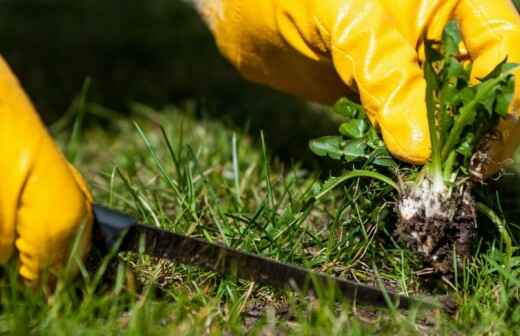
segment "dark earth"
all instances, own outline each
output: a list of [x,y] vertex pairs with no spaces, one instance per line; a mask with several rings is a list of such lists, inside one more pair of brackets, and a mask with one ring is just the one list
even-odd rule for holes
[[[397,226],[396,233],[397,237],[416,253],[437,272],[444,275],[452,275],[454,268],[454,252],[459,267],[462,260],[471,256],[473,243],[476,236],[476,215],[475,202],[471,194],[471,182],[463,182],[454,188],[451,196],[443,201],[442,206],[446,211],[427,218],[423,207],[412,218],[406,219],[401,216]],[[410,190],[405,190],[403,198],[410,197]],[[455,208],[455,211],[448,211]]]

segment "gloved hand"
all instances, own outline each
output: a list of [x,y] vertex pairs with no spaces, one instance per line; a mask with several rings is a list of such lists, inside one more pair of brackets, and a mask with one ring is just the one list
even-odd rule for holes
[[90,243],[92,219],[91,210],[91,198],[84,182],[74,168],[70,166],[52,141],[29,100],[24,93],[15,77],[0,55],[0,264],[4,264],[14,255],[18,253],[21,276],[31,283],[36,283],[44,270],[57,271],[63,267],[69,255],[69,250],[80,227],[84,228],[79,248],[80,255],[86,253]]
[[[454,18],[459,22],[465,45],[474,63],[472,77],[477,78],[488,73],[508,55],[510,62],[520,62],[520,19],[512,3],[507,0],[263,0],[198,0],[198,7],[209,24],[223,53],[248,79],[319,102],[330,103],[345,95],[358,95],[372,122],[380,129],[385,142],[391,153],[398,158],[413,163],[422,164],[430,157],[430,149],[425,102],[425,83],[420,65],[424,33],[431,39],[439,39],[448,20]],[[515,117],[500,127],[504,134],[502,141],[494,146],[492,150],[497,162],[509,157],[520,139],[515,113],[520,105],[520,78],[516,83],[516,94],[512,107]]]

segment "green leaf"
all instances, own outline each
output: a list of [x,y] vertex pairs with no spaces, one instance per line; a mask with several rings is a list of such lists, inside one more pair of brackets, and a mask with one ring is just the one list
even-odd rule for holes
[[455,55],[459,53],[459,45],[462,40],[459,27],[456,21],[449,21],[444,30],[442,38],[443,42],[443,45],[445,56],[451,56]]
[[463,142],[461,144],[457,149],[457,153],[461,154],[466,160],[471,158],[473,152],[475,136],[473,133],[468,133],[464,138]]
[[312,152],[317,155],[323,157],[328,157],[337,160],[343,160],[350,162],[363,158],[368,158],[365,152],[367,145],[363,140],[356,140],[346,141],[340,136],[326,136],[310,141],[309,145]]
[[375,157],[373,164],[379,166],[392,168],[397,167],[397,164],[392,157],[388,150],[384,147],[380,147],[375,150],[373,154]]
[[474,87],[465,87],[458,93],[455,99],[454,103],[456,103],[464,105],[468,104],[469,102],[473,100],[476,94],[476,88]]
[[353,102],[347,98],[342,98],[333,106],[333,111],[337,114],[350,119],[356,118],[359,116],[364,114],[364,110],[362,106],[358,104]]
[[[460,100],[461,88],[462,88],[468,85],[470,76],[470,69],[465,67],[453,57],[452,57],[445,60],[441,78],[442,86],[440,90],[440,101],[441,105],[440,114],[438,117],[439,125],[439,131],[440,143],[442,144],[447,135],[449,130],[453,124],[453,114],[457,109],[457,105]],[[471,94],[470,100],[473,96],[472,90],[468,92],[464,92]],[[463,95],[462,98],[466,98]]]
[[365,152],[367,145],[364,141],[360,140],[355,140],[351,141],[348,141],[345,146],[343,151],[344,155],[344,159],[348,162],[352,162],[358,159],[363,158],[368,158],[368,157]]
[[491,87],[490,88],[486,88],[478,101],[479,105],[482,106],[487,113],[490,118],[494,111],[494,109],[493,108],[497,94],[498,87]]
[[339,129],[339,132],[343,135],[349,138],[354,139],[359,139],[363,138],[369,126],[367,121],[363,119],[354,119],[350,121],[342,124]]
[[446,80],[446,82],[442,87],[440,93],[440,99],[443,105],[444,106],[448,107],[453,105],[456,103],[458,94],[459,94],[459,90],[457,86],[458,82],[457,79],[452,79],[450,80]]
[[515,88],[514,79],[512,72],[518,65],[505,62],[508,60],[506,59],[494,68],[495,69],[485,76],[482,83],[477,86],[477,95],[479,98],[479,103],[483,106],[490,116],[491,116],[495,113],[501,116],[506,116],[509,110],[509,106],[513,98]]
[[[482,109],[487,113],[487,123],[491,123],[495,114],[499,115],[507,110],[506,106],[511,93],[514,91],[514,86],[510,84],[511,70],[515,68],[515,65],[508,64],[504,61],[497,66],[488,76],[484,77],[483,81],[475,87],[463,90],[465,95],[469,93],[473,90],[472,94],[462,97],[463,106],[460,109],[460,113],[456,116],[454,124],[450,132],[447,140],[443,147],[442,154],[442,158],[445,159],[451,150],[457,147],[466,128],[474,123],[477,117],[477,112]],[[497,99],[501,96],[499,105]],[[499,109],[494,109],[496,104]],[[483,125],[473,125],[479,127]]]
[[503,93],[496,98],[495,112],[499,115],[503,117],[507,115],[509,111],[509,107],[513,99],[514,95],[515,85],[513,80],[510,80],[505,89]]
[[475,98],[480,105],[483,106],[490,118],[495,113],[504,117],[507,114],[509,106],[512,100],[514,91],[514,81],[510,72],[511,67],[509,67],[507,63],[496,68],[506,69],[504,73],[497,74],[496,77],[488,77],[488,79],[477,86],[477,90]]
[[366,132],[365,137],[365,138],[369,144],[372,148],[376,148],[384,146],[384,143],[380,136],[375,128],[375,127],[370,126],[368,132]]
[[339,136],[326,136],[320,138],[311,140],[309,144],[310,150],[315,154],[321,157],[329,157],[336,160],[340,160],[343,154],[341,147],[341,145],[344,141],[343,137]]
[[518,64],[513,63],[509,63],[507,62],[507,58],[506,58],[501,62],[487,75],[481,79],[479,80],[482,82],[488,81],[492,79],[498,78],[502,76],[506,75],[510,73],[517,67],[518,67]]
[[451,58],[447,60],[446,59],[443,71],[445,80],[445,82],[450,83],[450,84],[454,82],[456,84],[461,80],[468,82],[470,77],[470,73],[469,69],[464,67],[456,58]]

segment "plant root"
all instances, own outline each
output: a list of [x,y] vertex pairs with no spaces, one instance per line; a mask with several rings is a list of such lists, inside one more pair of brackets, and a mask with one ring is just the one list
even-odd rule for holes
[[471,195],[471,182],[460,182],[450,190],[435,190],[431,181],[425,178],[418,186],[402,186],[400,200],[398,204],[399,221],[396,231],[396,236],[412,250],[420,255],[421,259],[432,266],[435,271],[444,275],[452,275],[455,265],[460,266],[463,259],[471,256],[473,242],[476,235],[476,211],[475,202]]

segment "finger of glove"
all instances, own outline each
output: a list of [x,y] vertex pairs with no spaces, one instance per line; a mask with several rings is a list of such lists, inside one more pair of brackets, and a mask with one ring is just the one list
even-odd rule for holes
[[[462,0],[456,8],[455,15],[459,23],[463,39],[473,61],[472,77],[475,82],[489,73],[501,62],[507,57],[509,62],[520,64],[520,17],[511,1],[507,0]],[[508,162],[520,141],[520,134],[517,120],[520,112],[520,69],[515,72],[516,80],[515,85],[515,93],[511,107],[512,116],[507,121],[502,121],[498,128],[498,136],[495,141],[491,142],[489,151],[491,158],[489,165],[484,168],[484,175],[489,176],[498,170],[504,163]]]
[[[460,0],[403,0],[399,1],[389,0],[379,0],[382,5],[392,18],[397,29],[418,52],[420,63],[424,62],[425,58],[424,37],[433,40],[440,41],[445,27],[450,18],[452,18],[454,9]],[[461,53],[465,55],[465,46],[461,43]]]
[[16,228],[18,235],[16,242],[20,260],[20,275],[29,280],[36,280],[43,270],[47,269],[53,272],[58,272],[64,267],[69,255],[70,249],[78,231],[82,231],[77,252],[81,259],[89,248],[92,219],[90,204],[87,197],[76,182],[74,174],[54,146],[48,137],[45,137],[30,170],[28,178],[23,188],[17,212],[17,223]]
[[16,79],[5,62],[0,57],[0,144],[0,162],[0,178],[3,187],[0,193],[0,234],[2,238],[0,247],[1,261],[5,263],[13,253],[15,245],[18,250],[20,261],[20,274],[29,281],[36,281],[44,269],[49,267],[57,271],[65,262],[70,245],[79,227],[85,222],[85,236],[79,249],[86,249],[92,221],[86,196],[78,184],[66,161],[55,146]]
[[392,20],[378,1],[367,1],[355,0],[343,2],[337,14],[337,20],[332,36],[334,64],[340,76],[347,84],[353,77],[358,89],[363,105],[367,111],[370,119],[381,130],[385,143],[392,154],[402,160],[422,165],[430,156],[430,145],[425,102],[425,82],[422,71],[418,63],[416,50],[395,27]]
[[410,45],[417,49],[421,49],[425,32],[428,39],[440,40],[441,36],[446,24],[450,18],[456,5],[461,0],[402,0],[398,1],[392,0],[379,0],[384,9],[392,18],[395,23],[395,26],[406,39]]
[[91,193],[85,180],[81,174],[72,164],[68,164],[68,166],[72,174],[75,181],[85,197],[88,204],[90,208],[92,207],[93,199],[92,193]]
[[319,11],[328,11],[333,7],[332,2],[328,2],[292,0],[270,0],[266,1],[248,0],[230,1],[205,1],[199,10],[208,20],[220,51],[239,71],[249,81],[267,85],[277,90],[301,97],[305,99],[326,104],[332,104],[341,97],[348,96],[354,97],[357,95],[338,76],[330,60],[329,50],[328,25],[322,26],[319,22]]
[[[459,23],[463,39],[473,61],[472,74],[474,80],[484,77],[489,73],[501,62],[507,57],[509,62],[518,63],[520,62],[520,22],[520,17],[511,1],[507,0],[461,0],[455,11],[455,17]],[[515,100],[515,106],[519,106],[518,97]],[[520,82],[517,82],[517,93],[520,86]]]

